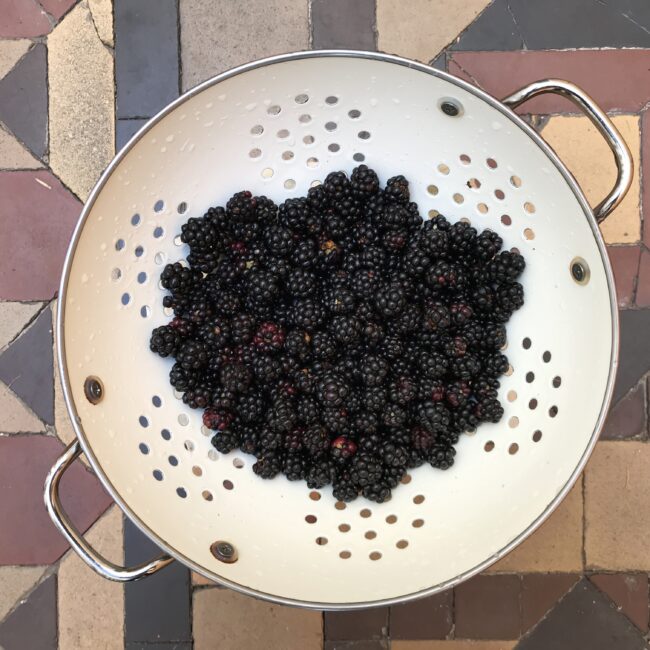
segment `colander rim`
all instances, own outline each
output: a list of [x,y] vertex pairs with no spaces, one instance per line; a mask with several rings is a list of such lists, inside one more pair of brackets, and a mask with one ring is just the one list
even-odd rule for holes
[[[488,93],[447,72],[436,69],[429,65],[394,55],[360,50],[326,49],[287,53],[256,60],[225,71],[195,86],[164,107],[141,128],[114,157],[93,188],[86,201],[70,241],[64,262],[59,291],[56,325],[57,339],[56,343],[59,372],[64,399],[75,434],[94,471],[111,497],[136,526],[164,551],[194,571],[215,582],[243,594],[279,604],[317,610],[342,611],[384,606],[404,603],[435,594],[458,585],[489,567],[515,548],[543,524],[562,501],[578,479],[596,445],[611,403],[618,361],[619,324],[616,294],[612,269],[603,239],[590,206],[583,192],[572,175],[557,155],[533,128],[503,103]],[[86,437],[74,404],[66,362],[64,328],[67,288],[76,249],[87,219],[100,192],[117,167],[144,135],[165,117],[191,98],[208,88],[241,73],[275,64],[305,59],[330,57],[359,58],[400,65],[443,79],[483,100],[501,113],[533,140],[555,166],[569,186],[579,203],[595,237],[606,277],[612,323],[612,342],[609,372],[603,400],[597,421],[584,452],[566,483],[534,521],[504,547],[474,567],[446,581],[412,593],[378,600],[347,603],[333,603],[304,600],[268,593],[231,581],[202,567],[170,545],[136,515],[125,500],[115,488],[95,455]]]

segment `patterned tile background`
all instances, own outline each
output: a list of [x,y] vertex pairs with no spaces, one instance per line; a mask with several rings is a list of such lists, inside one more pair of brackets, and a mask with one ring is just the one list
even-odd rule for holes
[[[643,181],[650,144],[650,4],[642,0],[264,0],[2,0],[0,13],[0,647],[6,650],[90,649],[167,650],[249,649],[308,650],[442,650],[639,649],[648,647],[648,575],[650,568],[650,459],[647,374],[650,369],[650,228],[644,227],[644,212],[650,210],[650,184]],[[398,53],[447,70],[500,97],[534,79],[554,76],[576,81],[608,111],[632,148],[636,168],[632,191],[602,228],[615,271],[621,315],[621,362],[614,402],[602,438],[581,480],[554,514],[532,537],[490,570],[451,591],[407,605],[350,613],[315,613],[258,602],[213,585],[176,565],[141,583],[124,586],[106,582],[87,569],[70,550],[46,517],[41,496],[45,473],[73,436],[56,374],[52,327],[59,276],[69,237],[91,188],[114,154],[147,119],[185,90],[232,66],[275,53],[311,48],[355,48]],[[586,118],[561,98],[546,96],[525,105],[532,121],[571,169],[593,203],[613,182],[613,170],[606,147]],[[151,557],[157,550],[120,513],[87,466],[78,462],[63,484],[63,499],[74,521],[106,557],[131,564]]]

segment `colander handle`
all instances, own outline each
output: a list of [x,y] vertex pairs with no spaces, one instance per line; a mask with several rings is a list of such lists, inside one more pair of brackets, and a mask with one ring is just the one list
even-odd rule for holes
[[599,224],[618,206],[631,186],[633,171],[633,161],[629,150],[620,133],[606,114],[594,101],[589,95],[572,83],[557,79],[546,79],[532,83],[504,98],[502,102],[513,110],[520,105],[536,96],[548,93],[558,94],[568,99],[582,110],[605,139],[614,156],[617,168],[617,178],[613,189],[593,210],[594,217]]
[[94,549],[83,537],[69,519],[61,504],[59,490],[59,483],[64,473],[83,451],[79,443],[76,439],[66,449],[50,470],[46,478],[45,485],[44,500],[47,511],[56,527],[63,535],[74,550],[86,564],[103,577],[118,582],[127,582],[137,580],[148,576],[159,571],[174,560],[166,554],[155,559],[130,568],[121,567],[106,559]]

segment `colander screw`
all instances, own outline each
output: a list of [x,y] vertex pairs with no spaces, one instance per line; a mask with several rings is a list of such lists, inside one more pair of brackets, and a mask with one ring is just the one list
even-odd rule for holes
[[91,404],[97,404],[103,399],[104,391],[102,382],[96,377],[90,376],[86,378],[84,385],[84,392],[86,397]]
[[590,277],[590,273],[589,268],[586,262],[581,258],[575,258],[571,263],[570,270],[573,278],[577,283],[582,284],[587,284]]
[[455,103],[451,101],[443,101],[440,106],[441,111],[449,116],[454,117],[458,116],[460,114],[460,110],[459,106]]
[[238,555],[236,548],[230,543],[226,541],[220,540],[213,543],[210,547],[211,552],[216,559],[225,563],[233,563],[237,561]]

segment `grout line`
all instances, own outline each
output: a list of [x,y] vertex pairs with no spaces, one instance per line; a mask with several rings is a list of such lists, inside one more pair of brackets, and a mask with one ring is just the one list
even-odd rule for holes
[[[453,46],[458,43],[465,34],[474,24],[497,0],[491,0],[475,17],[469,24],[453,37],[452,41],[448,43],[439,51],[433,56],[431,60],[436,59],[443,51],[446,54],[453,52]],[[449,57],[447,60],[447,65],[449,62]],[[451,52],[447,53],[449,49]],[[462,52],[463,50],[457,50]]]
[[587,569],[586,546],[586,531],[587,527],[586,512],[586,470],[583,470],[581,477],[582,514],[582,541],[581,548],[582,570],[583,575]]
[[181,34],[182,28],[180,10],[180,0],[176,0],[176,10],[177,32],[177,40],[176,44],[177,50],[178,79],[178,97],[182,94],[183,90],[182,75],[183,75],[182,66]]
[[374,50],[378,52],[378,46],[379,34],[377,16],[377,0],[372,0],[373,7],[372,16],[371,29],[373,36],[374,46]]
[[307,0],[307,15],[308,45],[308,49],[313,49],[313,29],[312,10],[312,6],[313,0]]

